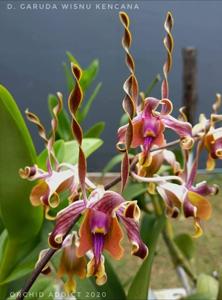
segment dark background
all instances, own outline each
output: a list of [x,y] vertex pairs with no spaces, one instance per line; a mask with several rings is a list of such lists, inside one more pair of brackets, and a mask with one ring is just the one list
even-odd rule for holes
[[[98,121],[102,120],[106,121],[106,129],[103,135],[104,145],[89,161],[90,170],[97,171],[102,169],[105,164],[115,152],[116,132],[122,112],[121,104],[123,95],[122,84],[129,72],[124,63],[124,55],[121,45],[122,27],[119,22],[117,10],[88,10],[50,11],[44,10],[32,11],[16,9],[12,10],[6,10],[6,4],[14,2],[12,1],[0,1],[0,82],[7,87],[14,96],[21,110],[28,108],[39,115],[44,122],[49,126],[49,118],[47,104],[47,95],[58,91],[65,92],[66,88],[62,62],[66,60],[65,51],[69,50],[74,54],[84,68],[95,58],[99,58],[101,67],[97,82],[102,80],[103,86],[84,125],[86,128]],[[144,89],[157,73],[162,72],[162,67],[165,57],[165,52],[161,42],[164,35],[163,24],[166,12],[170,9],[174,15],[175,23],[173,34],[175,40],[174,63],[173,69],[170,75],[170,95],[175,107],[174,115],[177,115],[177,111],[181,104],[182,92],[182,64],[181,49],[185,46],[195,46],[198,50],[198,94],[199,100],[197,112],[209,112],[216,92],[222,92],[222,2],[218,1],[133,1],[139,5],[139,10],[127,11],[131,19],[131,28],[133,35],[133,41],[132,52],[136,61],[137,76],[139,80],[141,89]],[[28,125],[39,151],[43,146],[33,126]],[[155,97],[160,97],[160,84],[153,92]],[[27,3],[32,1],[14,1],[17,6],[20,2]],[[54,1],[48,0],[40,3],[51,3]],[[81,1],[62,1],[77,3]],[[109,4],[113,1],[103,1]],[[93,3],[102,1],[90,1]],[[124,4],[128,1],[120,1]]]

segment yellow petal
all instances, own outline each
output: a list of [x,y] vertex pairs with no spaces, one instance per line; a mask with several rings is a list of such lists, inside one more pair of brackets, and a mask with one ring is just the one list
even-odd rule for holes
[[195,238],[199,238],[201,235],[202,237],[203,231],[198,220],[195,220],[194,224],[195,232],[193,236],[191,237]]
[[204,197],[203,196],[191,191],[189,191],[188,194],[189,201],[190,201],[192,205],[193,205],[197,208],[196,217],[197,217],[204,220],[208,220],[211,216],[212,212],[212,208],[210,202]]
[[210,171],[214,170],[215,166],[215,161],[211,156],[209,153],[207,160],[207,162],[206,167],[208,171]]
[[95,270],[95,259],[93,258],[90,260],[87,266],[87,277],[93,276],[93,274],[96,278],[96,283],[97,285],[101,285],[105,284],[107,280],[107,276],[105,270],[104,261],[104,257],[101,257],[101,260],[98,267],[97,266],[97,270]]
[[71,277],[69,277],[68,280],[64,285],[64,289],[67,294],[71,294],[76,292],[76,281]]

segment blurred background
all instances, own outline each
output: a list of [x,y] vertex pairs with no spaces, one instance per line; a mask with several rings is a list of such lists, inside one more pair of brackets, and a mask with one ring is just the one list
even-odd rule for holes
[[[89,160],[89,170],[100,171],[115,153],[116,134],[119,124],[119,120],[123,112],[121,105],[123,96],[122,85],[129,73],[124,61],[124,53],[121,46],[122,28],[118,16],[118,10],[99,10],[95,8],[95,3],[101,3],[101,1],[0,1],[0,35],[1,39],[0,52],[0,82],[8,88],[14,96],[22,112],[27,108],[39,115],[44,123],[49,126],[49,116],[47,104],[48,93],[63,92],[67,100],[66,85],[62,64],[66,59],[66,51],[72,52],[83,68],[87,67],[94,58],[98,58],[100,62],[100,69],[96,82],[102,81],[102,87],[84,124],[86,128],[98,121],[106,121],[106,127],[102,136],[104,144]],[[182,58],[181,51],[183,47],[192,46],[196,47],[198,52],[198,99],[197,114],[201,112],[209,113],[216,92],[222,92],[222,37],[221,33],[222,25],[221,13],[222,9],[222,1],[119,1],[123,3],[136,3],[140,9],[126,10],[131,19],[131,29],[133,37],[132,53],[136,62],[136,74],[138,78],[141,90],[145,90],[158,72],[162,75],[162,67],[165,57],[165,52],[162,42],[165,33],[163,25],[167,10],[172,11],[175,22],[173,33],[175,44],[173,68],[169,78],[170,86],[170,96],[175,108],[174,115],[177,116],[182,100]],[[68,10],[31,10],[19,8],[20,3],[33,3],[93,3],[91,9],[79,10],[72,9]],[[42,149],[43,145],[38,137],[37,130],[32,125],[28,124],[38,149]],[[153,91],[153,96],[160,97],[160,82]],[[9,10],[5,7],[9,4],[13,4],[14,8]],[[115,1],[103,1],[105,3],[112,3]]]

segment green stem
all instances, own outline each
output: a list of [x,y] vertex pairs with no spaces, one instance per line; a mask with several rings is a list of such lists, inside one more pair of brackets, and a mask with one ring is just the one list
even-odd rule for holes
[[[169,225],[168,223],[162,233],[164,241],[169,251],[170,255],[175,267],[181,266],[193,282],[196,283],[197,278],[190,266],[188,262],[185,259],[183,255],[178,248],[174,242],[172,238],[172,230],[169,234],[168,229],[169,231],[168,227]],[[169,223],[169,222],[170,221],[166,222]]]
[[[164,241],[167,247],[172,260],[175,267],[181,266],[193,282],[195,283],[197,278],[196,277],[189,264],[186,260],[181,252],[176,245],[173,240],[174,235],[173,233],[173,229],[172,225],[169,220],[166,220],[166,225],[162,233]],[[152,194],[151,199],[156,215],[159,216],[164,213],[164,208],[162,204],[161,205],[162,202],[158,196]]]
[[157,74],[156,76],[147,88],[145,92],[145,97],[148,97],[155,86],[161,79],[160,74]]

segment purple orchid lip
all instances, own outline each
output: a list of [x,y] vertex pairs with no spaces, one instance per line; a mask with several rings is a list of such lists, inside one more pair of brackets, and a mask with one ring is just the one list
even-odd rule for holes
[[94,233],[96,234],[92,234],[93,252],[95,260],[95,272],[96,272],[101,260],[101,258],[102,252],[104,247],[105,237],[103,233]]
[[147,136],[149,137],[145,137],[144,139],[144,143],[143,146],[146,154],[148,151],[149,151],[152,145],[153,139],[153,137]]
[[93,234],[100,233],[105,234],[103,235],[107,234],[108,231],[110,226],[110,221],[108,215],[100,211],[94,210],[96,209],[91,209],[90,216],[90,229]]

